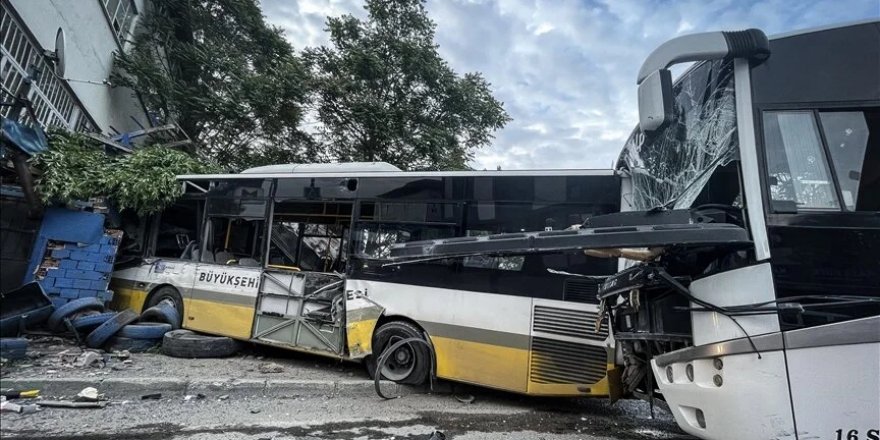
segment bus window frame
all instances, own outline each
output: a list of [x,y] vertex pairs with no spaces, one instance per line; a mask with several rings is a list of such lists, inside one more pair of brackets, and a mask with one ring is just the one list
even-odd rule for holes
[[[856,215],[863,215],[864,211],[850,210],[846,208],[836,170],[833,163],[824,129],[819,114],[824,111],[865,111],[875,108],[880,108],[880,101],[868,101],[854,102],[818,102],[796,103],[777,103],[754,106],[753,113],[753,118],[755,125],[755,137],[759,168],[765,218],[779,216],[788,217],[802,214],[817,215],[839,215],[843,214]],[[835,195],[839,201],[839,207],[835,209],[821,208],[799,208],[794,212],[787,212],[774,209],[769,179],[766,134],[763,119],[766,112],[784,112],[793,111],[810,112],[816,125],[819,138],[835,191]]]

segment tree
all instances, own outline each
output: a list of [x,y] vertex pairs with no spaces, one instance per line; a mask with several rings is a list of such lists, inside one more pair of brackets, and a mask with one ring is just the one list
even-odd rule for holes
[[494,131],[501,128],[510,120],[501,103],[492,96],[488,82],[477,72],[460,76],[439,56],[434,39],[435,24],[428,18],[423,0],[367,0],[368,19],[362,21],[350,15],[327,19],[332,47],[307,48],[304,56],[312,69],[319,132],[331,155],[341,161],[385,161],[406,169],[465,169],[475,150],[488,144]]
[[150,0],[140,27],[127,51],[118,54],[112,82],[137,90],[147,107],[164,122],[176,122],[196,143],[196,152],[203,157],[209,157],[224,166],[235,169],[271,162],[314,161],[317,146],[299,127],[308,97],[308,71],[278,28],[267,25],[255,0]]

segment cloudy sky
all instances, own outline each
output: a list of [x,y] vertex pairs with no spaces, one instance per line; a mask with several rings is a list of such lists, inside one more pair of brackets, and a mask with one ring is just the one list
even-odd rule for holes
[[[612,163],[637,120],[635,77],[642,61],[653,48],[676,35],[711,30],[739,30],[756,26],[771,35],[798,29],[880,16],[880,0],[781,0],[777,1],[719,0],[650,1],[644,0],[428,0],[429,16],[437,23],[436,38],[441,54],[457,72],[481,71],[491,83],[495,96],[503,102],[513,121],[497,133],[493,145],[479,151],[473,164],[476,169],[608,168]],[[324,29],[325,17],[348,13],[364,18],[363,0],[260,0],[269,22],[283,28],[296,49],[328,43]]]

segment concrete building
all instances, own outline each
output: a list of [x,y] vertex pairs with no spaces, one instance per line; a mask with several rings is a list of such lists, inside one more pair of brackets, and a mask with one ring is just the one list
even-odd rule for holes
[[[34,118],[22,111],[20,121],[30,126],[35,118],[42,127],[58,126],[73,130],[98,133],[111,136],[151,127],[147,112],[138,97],[129,89],[113,86],[109,83],[115,52],[124,49],[145,10],[146,0],[0,0],[0,104],[0,116],[7,117],[12,111],[13,97],[17,96],[30,72],[36,69],[40,73],[33,82],[27,96],[34,111]],[[0,147],[0,267],[0,291],[8,291],[19,286],[27,274],[33,246],[39,235],[42,219],[32,214],[33,202],[26,202],[28,191],[18,178],[27,171],[13,171],[11,156],[4,143]],[[62,73],[53,60],[59,33],[63,33],[63,56],[64,66]],[[41,255],[45,245],[35,249]]]
[[[113,64],[113,54],[124,48],[145,8],[145,0],[2,0],[0,8],[0,42],[2,46],[2,60],[0,64],[0,81],[3,101],[9,101],[10,95],[17,92],[29,68],[35,65],[42,73],[29,94],[39,122],[45,126],[62,126],[79,131],[99,132],[108,135],[132,131],[150,126],[147,112],[138,97],[129,89],[112,86],[109,82]],[[44,53],[54,51],[59,30],[64,33],[64,74],[60,77],[55,74]],[[0,107],[0,115],[7,116],[10,107]]]

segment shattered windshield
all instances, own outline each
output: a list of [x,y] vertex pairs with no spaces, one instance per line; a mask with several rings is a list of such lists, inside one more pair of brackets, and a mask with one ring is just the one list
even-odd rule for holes
[[674,208],[689,208],[716,169],[738,158],[733,72],[733,61],[717,60],[702,63],[689,71],[675,84],[673,105],[674,119],[655,132],[645,133],[636,128],[626,143],[618,162],[618,168],[627,170],[631,173],[633,190],[631,204],[635,210],[648,210],[659,207]]

